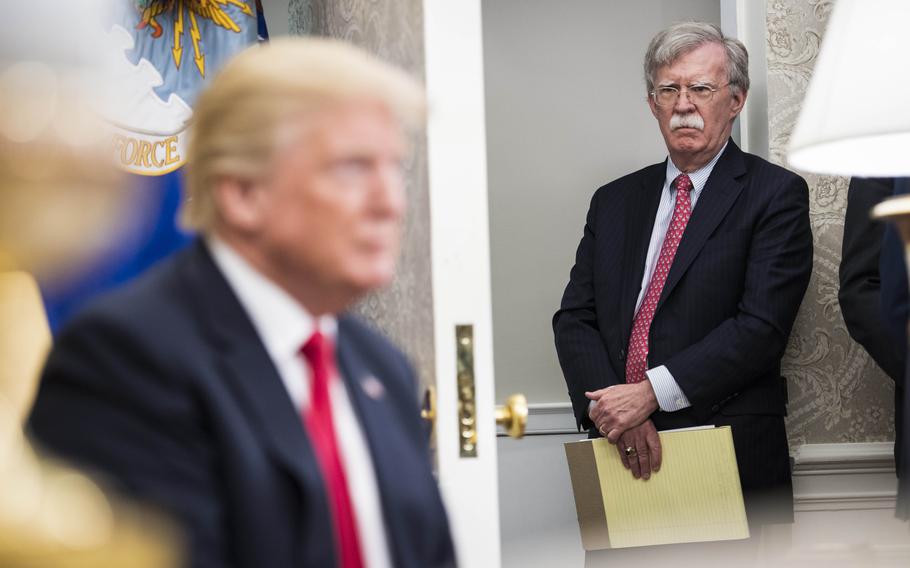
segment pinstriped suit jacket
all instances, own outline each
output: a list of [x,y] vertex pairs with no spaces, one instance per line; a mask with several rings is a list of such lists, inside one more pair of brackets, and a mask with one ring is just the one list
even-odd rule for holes
[[[712,172],[687,225],[665,285],[650,330],[648,368],[665,364],[693,406],[674,413],[657,412],[651,417],[659,429],[709,424],[732,424],[744,490],[790,483],[786,435],[782,426],[786,407],[785,383],[780,377],[780,362],[812,271],[812,247],[807,184],[800,176],[740,150],[731,140]],[[569,282],[553,321],[557,350],[579,427],[591,429],[584,392],[624,382],[626,354],[649,241],[667,165],[662,161],[600,187],[593,197]]]

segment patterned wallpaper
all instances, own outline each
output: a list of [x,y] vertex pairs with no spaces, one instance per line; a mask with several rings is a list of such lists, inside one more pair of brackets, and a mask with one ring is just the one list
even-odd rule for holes
[[[363,300],[354,310],[382,330],[404,349],[416,367],[422,383],[434,383],[434,342],[427,159],[425,134],[413,137],[413,154],[407,166],[407,196],[409,207],[402,253],[399,263],[398,277],[390,287]],[[289,0],[289,33],[300,35],[317,35],[346,39],[404,68],[422,80],[424,70],[422,0]]]
[[[783,374],[789,379],[790,409],[788,424],[791,447],[807,443],[862,442],[893,440],[893,384],[860,346],[849,338],[838,303],[838,274],[848,182],[847,178],[803,174],[810,187],[810,213],[815,245],[814,271],[783,362]],[[767,0],[767,44],[770,154],[772,161],[786,165],[786,148],[808,84],[834,0]]]

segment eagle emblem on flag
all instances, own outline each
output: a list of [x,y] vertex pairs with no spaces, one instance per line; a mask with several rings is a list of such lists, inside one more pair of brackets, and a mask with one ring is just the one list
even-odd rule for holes
[[246,17],[255,18],[254,10],[243,0],[165,0],[161,1],[146,2],[137,29],[152,28],[152,37],[159,38],[163,35],[162,23],[158,19],[164,14],[173,14],[171,21],[173,28],[173,41],[172,54],[175,65],[179,68],[183,58],[185,34],[188,34],[192,47],[195,64],[201,76],[205,77],[205,54],[200,46],[201,38],[199,19],[205,19],[227,30],[237,33],[241,31],[240,26],[225,9],[228,6],[236,6]]
[[129,172],[147,176],[165,175],[181,167],[185,160],[186,133],[192,114],[192,106],[198,93],[211,75],[236,53],[257,42],[257,4],[254,0],[120,0],[109,31],[115,80],[110,89],[110,101],[104,105],[103,112],[116,129],[111,146],[119,164]]

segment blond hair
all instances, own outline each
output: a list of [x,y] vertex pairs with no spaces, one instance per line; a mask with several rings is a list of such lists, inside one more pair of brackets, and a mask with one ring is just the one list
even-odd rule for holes
[[380,101],[395,113],[404,126],[416,127],[423,123],[425,112],[425,100],[423,88],[403,71],[349,44],[336,40],[317,38],[283,38],[264,45],[250,47],[230,61],[201,94],[195,106],[185,176],[186,196],[180,212],[182,226],[207,233],[213,228],[217,214],[212,192],[216,180],[227,176],[255,180],[265,176],[272,157],[282,142],[280,128],[311,113],[343,101],[364,99]]

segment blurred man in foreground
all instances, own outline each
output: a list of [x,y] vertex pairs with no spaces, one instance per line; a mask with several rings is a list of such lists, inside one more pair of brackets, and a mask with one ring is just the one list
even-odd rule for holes
[[186,527],[194,566],[443,566],[455,563],[448,525],[430,465],[418,413],[415,376],[401,352],[343,311],[355,300],[392,280],[405,206],[402,166],[407,150],[402,124],[419,124],[425,107],[422,91],[409,77],[352,47],[326,40],[294,39],[250,49],[228,64],[197,102],[189,158],[184,221],[203,235],[193,247],[150,271],[134,283],[92,305],[62,331],[47,364],[31,420],[32,432],[40,442],[74,461],[107,474],[125,492],[171,511]]

